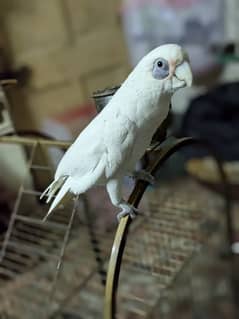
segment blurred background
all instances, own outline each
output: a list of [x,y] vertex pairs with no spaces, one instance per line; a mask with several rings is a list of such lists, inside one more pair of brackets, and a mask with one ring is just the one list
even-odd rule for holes
[[[236,60],[232,57],[238,50],[238,2],[234,0],[227,1],[219,0],[208,1],[204,0],[165,0],[145,1],[135,0],[115,1],[105,0],[99,3],[90,0],[54,0],[49,3],[42,1],[27,1],[14,0],[0,2],[1,14],[0,39],[0,77],[17,77],[19,85],[7,92],[10,99],[9,115],[16,130],[39,130],[60,139],[70,140],[75,138],[96,113],[91,96],[94,91],[121,84],[137,61],[154,47],[167,42],[176,42],[183,45],[189,52],[194,73],[195,85],[191,88],[180,92],[173,98],[173,112],[179,116],[175,118],[176,123],[187,109],[192,98],[221,83],[237,81],[239,67]],[[229,53],[229,58],[224,58],[224,53]],[[6,132],[4,123],[2,132]]]
[[177,42],[183,45],[189,51],[195,76],[195,87],[181,93],[174,105],[175,112],[182,112],[188,107],[188,96],[192,96],[203,90],[208,86],[237,79],[239,65],[232,62],[225,65],[220,64],[219,53],[230,43],[237,45],[239,35],[237,26],[238,20],[238,2],[233,0],[228,1],[214,0],[209,3],[205,0],[145,1],[136,0],[120,1],[105,0],[99,4],[94,1],[54,0],[49,3],[42,1],[26,1],[14,0],[0,2],[1,10],[1,74],[17,75],[22,86],[21,93],[11,105],[11,113],[16,129],[37,129],[49,131],[52,121],[60,126],[65,126],[69,134],[76,135],[89,119],[94,111],[90,104],[92,92],[109,86],[118,85],[124,80],[131,69],[143,55],[153,48],[163,43],[172,42]]
[[[236,217],[239,183],[239,29],[239,0],[233,0],[74,0],[28,1],[22,0],[0,0],[0,79],[17,79],[17,85],[0,89],[0,136],[15,134],[24,135],[37,132],[61,140],[72,141],[97,113],[92,94],[97,91],[120,85],[140,59],[152,49],[162,44],[175,42],[182,45],[188,51],[194,75],[194,83],[192,87],[180,91],[173,96],[170,123],[168,134],[178,136],[195,136],[208,141],[215,149],[224,163],[224,167],[231,184],[230,191]],[[8,227],[14,200],[24,177],[27,185],[34,185],[29,173],[26,178],[26,150],[20,145],[0,145],[0,233],[4,233]],[[164,169],[161,177],[165,181],[174,179],[178,174],[186,180],[185,171],[204,184],[217,191],[220,186],[215,166],[206,150],[199,148],[194,148],[175,157]],[[107,211],[107,225],[102,221],[98,221],[101,231],[115,224],[113,208],[108,206],[108,197],[103,193],[93,191],[88,198],[93,209]],[[58,161],[63,152],[49,152],[53,164]],[[225,318],[232,318],[232,308],[225,306]],[[239,221],[235,216],[235,244],[239,237],[236,230],[239,226]],[[195,319],[207,315],[203,312],[195,312]],[[40,179],[38,191],[42,190],[46,183]],[[190,193],[191,183],[184,191]],[[126,181],[127,190],[133,184]],[[238,246],[234,245],[234,252],[238,252]],[[132,315],[126,318],[142,318]],[[82,318],[97,318],[86,315]],[[183,319],[185,314],[185,308],[182,312]],[[76,316],[66,318],[81,318]],[[211,261],[207,254],[206,259]]]

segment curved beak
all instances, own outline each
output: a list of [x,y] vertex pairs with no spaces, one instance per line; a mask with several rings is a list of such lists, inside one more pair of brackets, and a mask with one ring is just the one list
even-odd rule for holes
[[192,85],[193,79],[192,71],[190,65],[188,61],[184,61],[184,62],[176,67],[174,75],[176,76],[178,80],[183,81],[185,82],[186,86],[190,87]]

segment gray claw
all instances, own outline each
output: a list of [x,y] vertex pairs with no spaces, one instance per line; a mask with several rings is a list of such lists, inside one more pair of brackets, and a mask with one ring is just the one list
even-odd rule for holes
[[131,205],[127,203],[123,203],[125,204],[121,204],[120,207],[122,208],[121,212],[118,213],[117,216],[118,221],[120,221],[121,218],[129,215],[133,220],[137,215],[139,212],[139,210],[132,205]]

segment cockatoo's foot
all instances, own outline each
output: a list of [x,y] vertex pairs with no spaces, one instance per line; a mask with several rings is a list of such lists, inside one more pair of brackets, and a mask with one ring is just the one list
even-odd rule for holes
[[139,210],[132,205],[131,205],[127,203],[119,204],[120,208],[122,208],[121,212],[118,213],[117,216],[118,221],[120,221],[121,218],[128,215],[133,219],[136,217],[139,212]]
[[146,181],[152,185],[155,184],[155,180],[154,176],[153,176],[148,172],[145,170],[141,170],[137,171],[134,171],[132,175],[132,177],[138,180],[141,180]]

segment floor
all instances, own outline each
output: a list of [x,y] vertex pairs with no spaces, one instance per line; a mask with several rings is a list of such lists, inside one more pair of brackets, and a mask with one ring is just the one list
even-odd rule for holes
[[[223,202],[221,197],[209,191],[194,181],[187,179],[183,179],[165,184],[155,188],[149,188],[141,207],[142,215],[133,223],[129,233],[122,266],[118,294],[117,306],[118,312],[117,319],[126,319],[159,318],[166,319],[197,318],[236,318],[236,309],[234,305],[235,292],[239,291],[236,286],[237,260],[233,260],[225,256],[226,242],[224,234],[225,230],[223,211]],[[19,319],[45,318],[88,319],[102,318],[104,289],[101,283],[98,268],[92,248],[88,229],[83,218],[81,223],[74,230],[71,236],[71,240],[66,250],[62,269],[53,292],[52,285],[57,264],[57,260],[41,262],[33,269],[0,286],[0,318]],[[95,229],[100,245],[102,258],[106,269],[115,231],[116,222],[114,210],[105,199],[105,192],[94,190],[89,194],[93,212],[99,211],[100,218],[95,215]],[[237,205],[234,205],[234,216],[237,212]],[[235,224],[239,223],[236,218]]]

